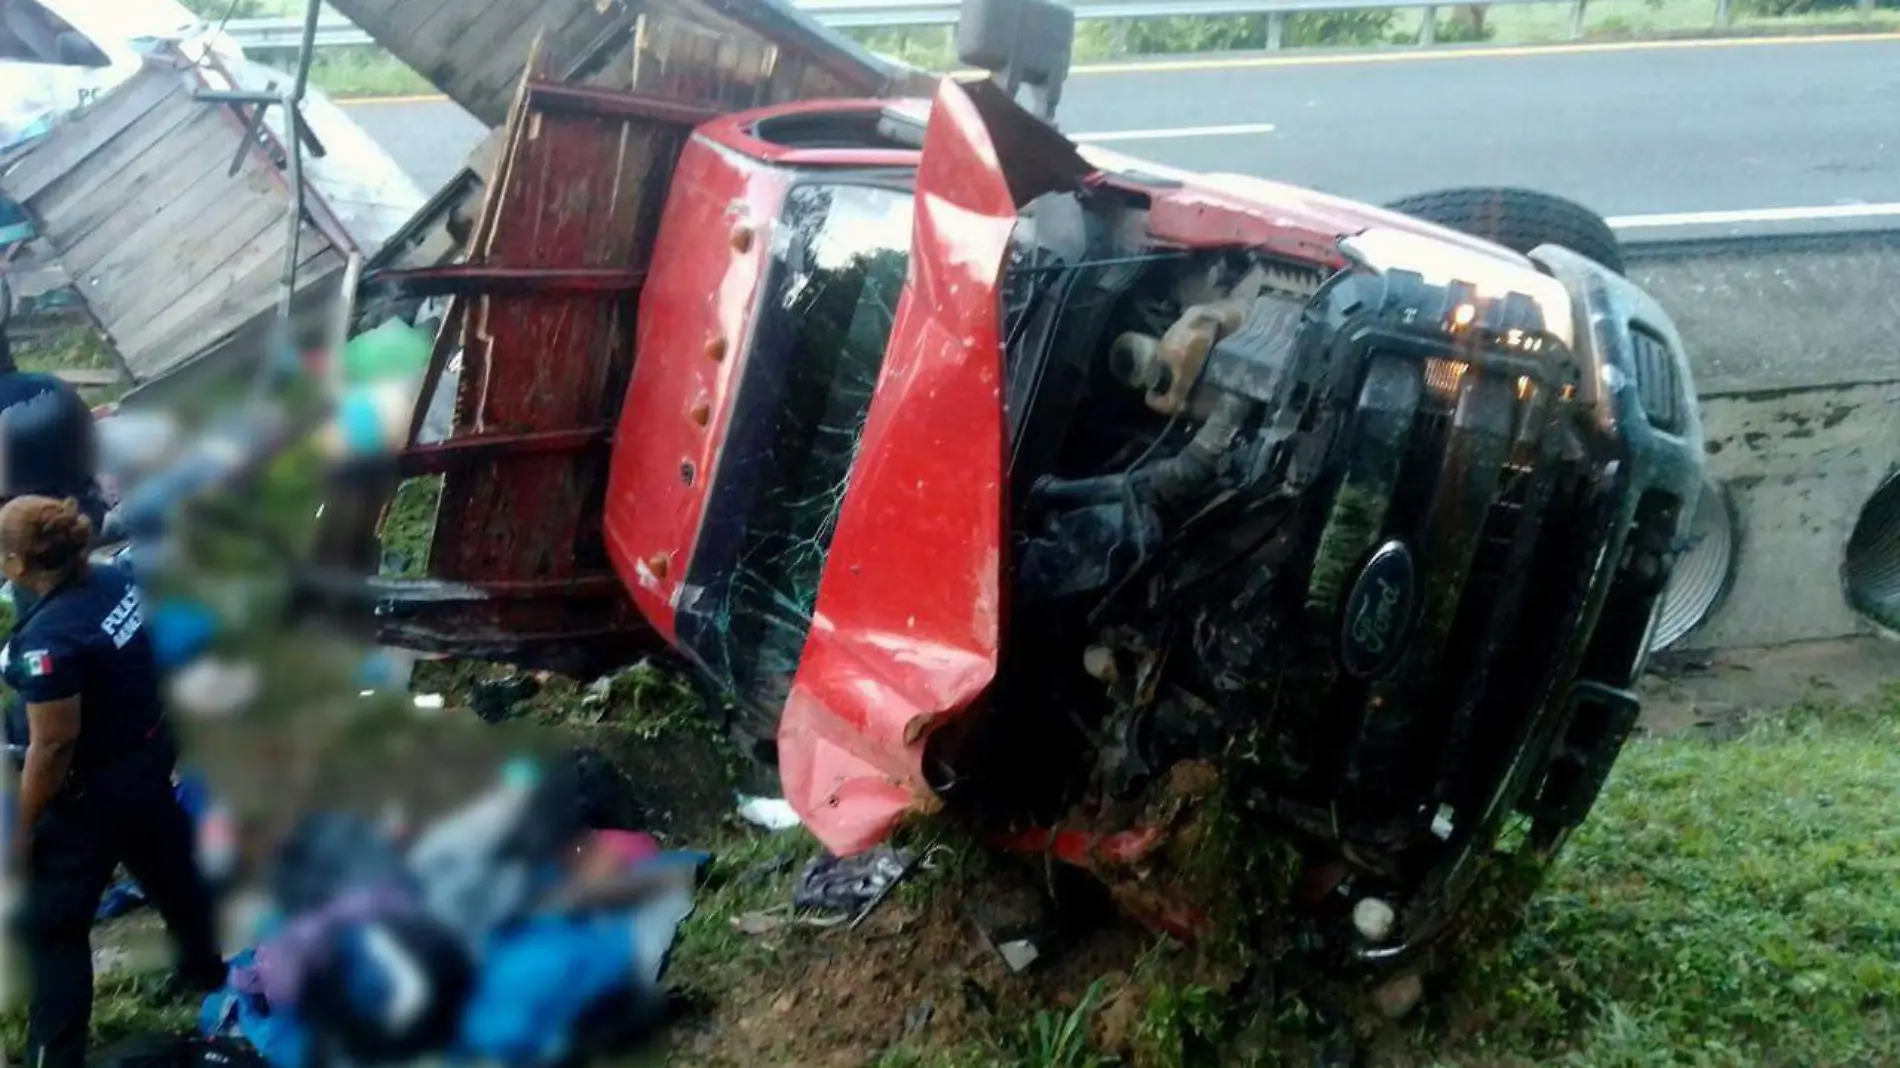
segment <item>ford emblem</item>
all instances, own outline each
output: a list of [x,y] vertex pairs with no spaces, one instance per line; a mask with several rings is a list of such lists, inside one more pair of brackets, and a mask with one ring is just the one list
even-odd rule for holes
[[1392,670],[1405,650],[1416,601],[1417,576],[1414,555],[1405,543],[1394,539],[1381,545],[1371,556],[1353,584],[1345,600],[1340,639],[1339,659],[1350,675],[1367,678],[1382,676]]

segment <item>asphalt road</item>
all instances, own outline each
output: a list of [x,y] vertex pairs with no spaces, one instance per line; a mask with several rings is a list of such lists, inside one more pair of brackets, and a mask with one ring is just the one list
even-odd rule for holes
[[[1379,54],[1371,57],[1291,57],[1190,60],[1149,67],[1080,68],[1068,85],[1060,115],[1065,130],[1101,137],[1119,151],[1189,168],[1249,173],[1375,201],[1437,187],[1466,184],[1523,184],[1574,197],[1610,216],[1900,203],[1900,35],[1846,40],[1714,41]],[[454,171],[483,129],[452,103],[414,100],[353,105],[352,114],[423,187],[432,188]]]

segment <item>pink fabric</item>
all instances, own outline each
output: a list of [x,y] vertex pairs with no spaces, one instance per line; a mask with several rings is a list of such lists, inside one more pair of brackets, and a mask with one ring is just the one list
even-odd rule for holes
[[660,850],[657,840],[648,833],[613,830],[602,830],[593,833],[593,847],[609,854],[622,863],[630,867],[644,863],[658,855]]

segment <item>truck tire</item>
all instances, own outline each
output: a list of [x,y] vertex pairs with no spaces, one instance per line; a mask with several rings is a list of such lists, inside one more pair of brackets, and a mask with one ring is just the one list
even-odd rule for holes
[[1493,241],[1516,252],[1526,253],[1545,243],[1557,244],[1589,258],[1622,275],[1626,269],[1619,240],[1603,218],[1580,204],[1549,194],[1526,189],[1473,187],[1437,191],[1406,197],[1386,205],[1388,209]]

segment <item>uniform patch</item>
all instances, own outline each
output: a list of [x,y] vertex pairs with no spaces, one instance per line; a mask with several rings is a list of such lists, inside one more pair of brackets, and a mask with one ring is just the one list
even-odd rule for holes
[[21,662],[28,676],[35,678],[46,677],[52,673],[54,665],[50,652],[43,650],[25,652],[21,658]]

